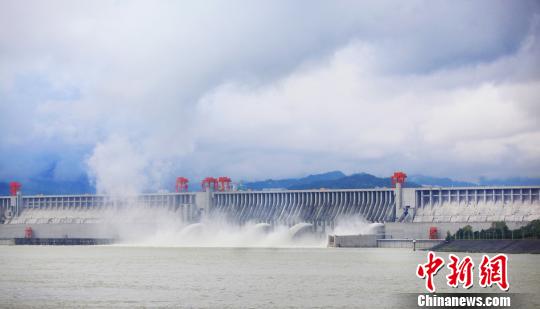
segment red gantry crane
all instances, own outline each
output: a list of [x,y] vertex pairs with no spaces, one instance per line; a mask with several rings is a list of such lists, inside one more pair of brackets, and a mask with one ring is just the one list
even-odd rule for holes
[[216,191],[218,188],[218,182],[216,178],[211,177],[207,177],[202,181],[201,186],[204,192],[209,190],[212,191]]
[[10,190],[10,195],[13,196],[17,195],[17,191],[18,193],[21,189],[21,183],[17,182],[13,181],[15,182],[10,182],[9,186]]
[[230,191],[231,189],[231,180],[229,177],[223,176],[218,178],[218,190],[221,191]]
[[407,176],[404,172],[398,171],[391,176],[392,186],[395,187],[398,183],[402,185],[404,184],[407,177]]
[[188,185],[189,181],[187,178],[183,177],[177,177],[176,182],[176,192],[187,192],[188,190]]

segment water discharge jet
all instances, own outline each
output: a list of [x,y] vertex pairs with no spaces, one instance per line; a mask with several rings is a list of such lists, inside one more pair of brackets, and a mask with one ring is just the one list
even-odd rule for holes
[[255,224],[253,228],[256,232],[265,233],[270,233],[272,229],[272,227],[270,224],[266,223],[257,223],[259,224]]
[[289,234],[292,239],[300,237],[312,231],[313,224],[309,223],[303,222],[297,224],[293,226],[289,229]]
[[199,235],[203,233],[204,225],[205,224],[199,223],[194,223],[188,225],[180,231],[180,236],[188,237],[196,235]]

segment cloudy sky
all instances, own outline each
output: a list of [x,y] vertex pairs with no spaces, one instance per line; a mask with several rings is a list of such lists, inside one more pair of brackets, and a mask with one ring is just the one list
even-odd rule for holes
[[211,175],[228,175],[235,179],[261,179],[294,176],[339,169],[347,173],[364,172],[385,176],[396,170],[469,180],[479,177],[540,176],[540,6],[538,1],[323,1],[21,1],[1,0],[0,9],[0,180],[27,179],[45,174],[57,180],[69,180],[88,174],[100,189],[128,180],[133,188],[164,187],[176,174],[196,178]]

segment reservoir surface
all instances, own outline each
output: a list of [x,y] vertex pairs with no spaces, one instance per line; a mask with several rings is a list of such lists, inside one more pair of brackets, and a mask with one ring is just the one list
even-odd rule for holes
[[[425,292],[424,281],[415,276],[417,264],[427,262],[426,252],[403,249],[274,248],[200,248],[178,247],[122,246],[0,246],[0,307],[153,307],[236,308],[328,307],[343,308],[367,307],[386,308],[405,306],[404,294]],[[508,269],[511,293],[517,293],[531,308],[540,306],[540,255],[519,254],[509,256]],[[470,290],[448,288],[445,282],[448,268],[441,269],[435,279],[437,292],[501,292],[497,287],[485,288],[478,287],[478,273],[475,265],[474,287]],[[482,254],[470,254],[477,266],[480,262]],[[448,260],[448,253],[437,254]],[[461,258],[466,254],[457,253]]]

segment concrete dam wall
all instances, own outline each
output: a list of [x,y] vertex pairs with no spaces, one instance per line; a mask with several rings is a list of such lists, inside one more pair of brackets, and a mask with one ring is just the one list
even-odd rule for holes
[[539,193],[540,191],[538,187],[510,187],[506,188],[502,187],[481,187],[477,188],[451,188],[417,189],[415,191],[414,217],[413,222],[490,222],[499,221],[516,222],[531,221],[540,218],[540,208]]
[[342,216],[361,216],[370,222],[386,222],[395,220],[395,197],[392,189],[380,189],[376,190],[334,190],[330,191],[316,190],[290,191],[258,192],[214,193],[212,210],[224,213],[234,221],[240,222],[255,221],[271,223],[284,223],[289,225],[301,222],[308,222],[316,224],[330,224]]
[[24,196],[20,192],[15,196],[0,197],[0,221],[5,224],[96,224],[105,223],[112,218],[138,223],[143,223],[164,217],[175,218],[184,222],[199,222],[202,216],[216,214],[222,215],[229,221],[241,224],[248,222],[292,225],[306,221],[316,226],[332,226],[339,217],[362,217],[371,222],[427,223],[448,222],[491,222],[495,221],[526,222],[540,218],[540,187],[481,187],[459,188],[398,188],[363,189],[359,190],[303,190],[207,192],[193,192],[146,194],[130,197],[116,197],[101,195],[76,195]]
[[113,220],[129,220],[141,223],[153,220],[153,214],[165,212],[169,215],[175,216],[187,222],[199,220],[200,212],[195,203],[195,193],[176,193],[174,194],[147,194],[130,197],[117,197],[101,195],[66,195],[36,196],[24,196],[20,195],[9,197],[0,197],[0,220],[5,224],[79,224],[102,223]]

